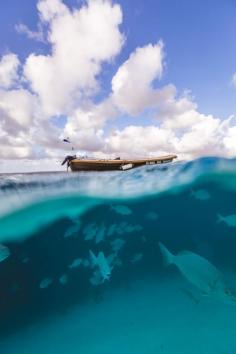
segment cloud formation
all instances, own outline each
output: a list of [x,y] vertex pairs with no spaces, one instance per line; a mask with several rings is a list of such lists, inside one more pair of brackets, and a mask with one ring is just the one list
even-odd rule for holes
[[[87,142],[86,148],[90,146],[91,151],[95,145],[94,137],[98,136],[96,118],[100,114],[98,106],[92,114],[96,116],[94,122],[90,119],[87,123],[85,118],[90,116],[88,107],[92,105],[89,101],[99,90],[99,77],[104,63],[110,63],[120,51],[125,39],[119,28],[122,21],[122,12],[119,5],[113,5],[109,0],[90,0],[80,8],[71,10],[60,0],[40,0],[37,5],[40,22],[38,27],[47,29],[47,40],[51,48],[51,54],[43,55],[30,54],[24,64],[20,63],[17,56],[12,53],[2,57],[0,64],[0,112],[1,116],[0,131],[2,137],[4,136],[4,149],[0,153],[0,158],[7,158],[16,157],[19,150],[19,157],[36,158],[39,150],[42,155],[42,148],[47,156],[62,154],[63,145],[60,138],[69,131],[75,137],[76,127],[82,122],[82,128],[85,124],[88,128],[80,133]],[[68,116],[68,122],[65,127],[65,131],[52,124],[53,116]],[[24,25],[18,25],[17,30],[25,33],[32,38],[36,35]],[[28,134],[22,135],[24,130],[28,130]],[[78,122],[75,126],[73,131],[73,122]],[[23,73],[20,77],[19,70]],[[24,148],[24,157],[22,153]]]
[[[86,151],[93,155],[108,156],[133,156],[158,155],[164,153],[176,153],[186,159],[206,155],[236,156],[236,130],[233,117],[225,120],[199,112],[197,104],[189,92],[178,93],[175,84],[161,85],[161,80],[165,72],[165,52],[163,40],[136,48],[120,66],[111,79],[111,89],[107,96],[101,94],[102,87],[101,76],[105,64],[113,65],[125,42],[125,37],[121,30],[123,16],[121,7],[109,0],[88,0],[79,8],[70,9],[60,0],[39,0],[37,6],[39,18],[38,32],[31,31],[23,24],[18,25],[17,30],[37,40],[44,38],[52,49],[47,55],[29,54],[24,63],[20,63],[17,55],[13,53],[5,54],[0,60],[0,159],[21,158],[41,159],[61,157],[64,153],[62,138],[69,136],[78,151]],[[123,128],[117,127],[109,128],[121,117],[130,117],[134,121]],[[61,125],[55,124],[55,118],[65,117],[65,123]],[[145,124],[140,123],[140,117],[148,117]]]
[[44,39],[44,34],[43,27],[41,22],[39,22],[38,29],[37,31],[33,31],[28,28],[25,24],[20,23],[15,26],[16,31],[21,34],[25,34],[29,39],[35,40],[41,42],[46,42],[45,37]]
[[124,41],[124,38],[119,29],[122,19],[122,13],[119,5],[112,5],[109,1],[97,0],[91,0],[84,6],[80,9],[71,11],[59,0],[41,0],[38,4],[39,15],[42,21],[49,25],[48,37],[48,41],[52,48],[52,55],[41,55],[31,54],[27,59],[24,69],[25,77],[30,84],[33,91],[38,95],[43,109],[46,115],[51,116],[61,114],[68,114],[86,97],[96,92],[99,88],[99,84],[97,78],[101,71],[103,63],[110,62],[120,51]]
[[117,107],[120,110],[131,115],[136,115],[141,114],[144,109],[155,104],[156,100],[155,90],[152,87],[152,83],[154,79],[160,79],[163,71],[163,44],[161,41],[155,45],[149,44],[144,47],[136,49],[134,53],[132,53],[127,61],[121,65],[117,72],[112,79],[112,98],[114,103]]
[[6,89],[10,88],[13,84],[17,82],[18,78],[18,70],[20,63],[18,58],[17,55],[13,54],[14,53],[10,53],[3,56],[0,61],[0,88],[4,88]]

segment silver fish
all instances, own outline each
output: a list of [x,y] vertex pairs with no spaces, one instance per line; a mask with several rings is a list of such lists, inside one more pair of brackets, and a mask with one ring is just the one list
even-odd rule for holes
[[67,274],[63,274],[59,279],[60,284],[63,285],[67,284],[68,280],[68,278]]
[[98,228],[96,224],[95,223],[91,223],[89,224],[83,229],[83,233],[85,236],[85,240],[88,241],[93,239],[94,238],[95,238]]
[[127,241],[125,241],[122,239],[118,238],[114,240],[111,243],[111,247],[114,252],[118,253],[121,248],[123,247],[126,242]]
[[116,206],[111,206],[111,209],[115,211],[117,213],[124,216],[130,215],[132,214],[132,210],[128,207],[124,205],[114,205]]
[[135,263],[141,261],[143,258],[143,254],[141,253],[136,253],[131,260],[131,263]]
[[104,241],[106,230],[106,226],[105,228],[104,222],[98,229],[96,235],[96,242],[95,240],[96,244],[97,244],[103,241]]
[[106,280],[110,280],[111,274],[112,269],[109,264],[109,261],[105,256],[103,252],[99,252],[98,255],[99,256],[95,256],[93,252],[91,250],[89,251],[90,255],[92,264],[92,266],[97,266],[103,281],[103,282]]
[[206,190],[202,189],[198,189],[200,190],[194,191],[191,192],[191,196],[195,198],[196,199],[204,201],[209,199],[211,198],[210,193]]
[[49,287],[52,283],[52,279],[50,278],[44,278],[40,283],[39,287],[41,288],[39,289],[45,289]]
[[10,252],[8,248],[9,247],[7,247],[2,244],[0,244],[0,262],[4,261],[6,259],[10,256]]
[[80,220],[76,220],[78,221],[74,221],[74,225],[70,226],[66,231],[64,235],[65,238],[67,238],[77,235],[79,230],[80,230],[81,226],[81,224]]
[[74,259],[73,261],[68,267],[71,269],[79,267],[82,263],[83,262],[81,258],[76,258],[78,259]]
[[219,214],[218,215],[218,222],[223,222],[230,227],[236,227],[236,214],[232,214],[227,216],[223,216]]

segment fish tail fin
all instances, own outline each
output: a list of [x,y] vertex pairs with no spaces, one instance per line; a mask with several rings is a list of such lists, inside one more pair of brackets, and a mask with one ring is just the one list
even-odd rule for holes
[[223,221],[224,221],[224,217],[220,214],[218,214],[217,217],[217,223],[219,223]]
[[92,266],[95,266],[97,262],[97,258],[91,250],[89,250],[89,253]]
[[159,244],[159,245],[161,253],[163,257],[163,265],[166,266],[167,266],[174,263],[174,258],[175,256],[169,251],[168,250],[160,241]]

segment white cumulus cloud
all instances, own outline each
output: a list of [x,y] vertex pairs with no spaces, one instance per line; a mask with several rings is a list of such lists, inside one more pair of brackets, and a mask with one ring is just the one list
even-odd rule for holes
[[36,107],[37,103],[35,98],[28,90],[22,89],[17,89],[15,90],[10,90],[8,91],[0,90],[0,104],[1,120],[2,126],[4,126],[7,131],[11,131],[12,125],[16,131],[20,129],[26,129],[28,130],[32,122],[37,110]]
[[86,5],[79,9],[70,10],[59,0],[41,0],[38,4],[38,8],[41,19],[49,24],[48,40],[52,47],[52,55],[39,55],[31,54],[27,60],[24,69],[25,77],[30,83],[33,90],[39,97],[45,114],[50,115],[55,115],[70,112],[84,96],[89,96],[97,90],[99,86],[97,78],[101,71],[103,63],[111,61],[120,51],[124,41],[124,37],[120,31],[119,27],[122,21],[122,12],[119,5],[113,5],[109,0],[90,0]]
[[132,115],[137,115],[142,112],[145,108],[155,104],[155,92],[152,86],[153,80],[161,77],[163,70],[163,44],[161,41],[154,45],[150,44],[141,48],[137,48],[134,53],[132,53],[127,61],[121,65],[117,72],[112,79],[112,98],[114,103],[119,109]]
[[115,152],[118,154],[120,153],[124,156],[136,156],[142,157],[146,155],[150,156],[154,154],[165,154],[169,152],[174,150],[175,135],[169,130],[163,129],[153,125],[145,127],[141,126],[129,126],[121,130],[115,130],[109,137],[107,141],[108,147],[108,151]]

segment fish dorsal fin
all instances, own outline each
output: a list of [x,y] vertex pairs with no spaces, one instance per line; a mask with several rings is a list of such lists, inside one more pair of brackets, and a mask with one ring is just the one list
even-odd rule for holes
[[180,251],[178,254],[178,256],[191,255],[195,254],[194,253],[190,251],[186,250],[182,250],[184,251]]

